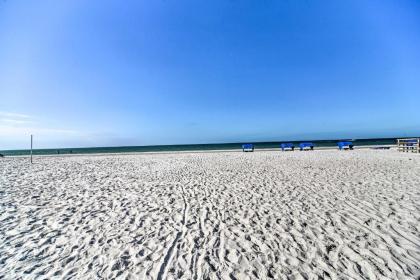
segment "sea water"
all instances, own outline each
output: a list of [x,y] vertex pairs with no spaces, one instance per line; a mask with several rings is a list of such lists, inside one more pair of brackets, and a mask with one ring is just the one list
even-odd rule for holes
[[[69,148],[33,149],[33,155],[73,154],[111,153],[157,152],[189,151],[231,150],[241,149],[243,143],[253,143],[256,150],[261,149],[280,149],[280,143],[290,142],[294,143],[297,148],[300,142],[313,142],[316,150],[317,147],[332,147],[337,146],[337,142],[343,140],[350,140],[352,139],[342,139],[340,140],[316,140],[294,141],[270,142],[254,142],[232,143],[206,144],[167,145],[141,146],[104,147]],[[380,138],[376,139],[362,139],[352,140],[354,145],[356,146],[383,145],[391,145],[396,144],[396,139],[392,138]],[[19,150],[6,150],[0,151],[0,153],[6,156],[29,155],[30,153],[30,149],[23,149]]]

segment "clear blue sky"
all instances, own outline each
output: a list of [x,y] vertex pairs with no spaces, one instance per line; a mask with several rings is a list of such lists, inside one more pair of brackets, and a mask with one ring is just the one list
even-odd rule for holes
[[35,133],[37,147],[60,147],[261,141],[299,139],[356,138],[420,135],[420,1],[364,1],[333,1],[283,0],[243,1],[239,0],[207,1],[166,0],[162,1],[42,1],[2,0],[0,4],[0,149],[28,148],[29,134]]

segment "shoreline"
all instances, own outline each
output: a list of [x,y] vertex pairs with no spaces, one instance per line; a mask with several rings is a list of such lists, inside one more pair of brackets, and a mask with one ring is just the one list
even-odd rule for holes
[[[172,151],[156,151],[134,152],[116,152],[88,153],[79,153],[47,154],[34,154],[33,157],[67,157],[82,156],[86,156],[93,155],[91,156],[122,155],[133,155],[152,154],[150,155],[159,154],[180,154],[203,153],[220,153],[227,152],[225,153],[243,152],[241,148],[236,149],[230,149],[208,150],[194,150]],[[367,145],[355,146],[353,150],[368,149],[372,149],[380,147],[388,147],[392,150],[397,148],[397,145],[393,144],[391,145]],[[279,148],[256,148],[253,153],[262,152],[266,152],[275,151],[284,152]],[[317,147],[315,146],[313,151],[334,150],[338,150],[338,146],[329,146]],[[5,155],[4,158],[29,158],[31,155]],[[287,152],[302,152],[295,148],[295,151],[284,151]]]

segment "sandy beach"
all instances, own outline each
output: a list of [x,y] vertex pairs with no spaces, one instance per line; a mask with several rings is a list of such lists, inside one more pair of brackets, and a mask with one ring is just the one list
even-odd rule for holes
[[334,150],[308,152],[259,151],[252,153],[237,152],[71,156],[65,157],[37,157],[31,166],[27,158],[0,158],[0,278],[5,279],[213,279],[420,279],[420,155],[406,154],[391,150],[358,150],[341,152]]

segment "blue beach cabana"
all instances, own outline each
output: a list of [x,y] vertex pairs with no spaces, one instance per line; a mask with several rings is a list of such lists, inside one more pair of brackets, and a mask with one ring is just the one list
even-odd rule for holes
[[280,146],[283,152],[284,151],[289,150],[294,151],[294,147],[295,148],[293,143],[282,143]]
[[337,143],[339,150],[347,150],[345,149],[353,150],[353,146],[354,146],[352,142],[350,141],[341,141]]
[[242,147],[243,152],[253,152],[254,150],[254,145],[252,144],[243,144]]
[[300,150],[300,151],[307,150],[313,150],[314,146],[315,145],[311,142],[303,142],[299,144]]

